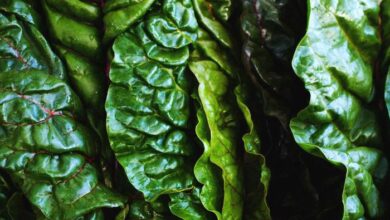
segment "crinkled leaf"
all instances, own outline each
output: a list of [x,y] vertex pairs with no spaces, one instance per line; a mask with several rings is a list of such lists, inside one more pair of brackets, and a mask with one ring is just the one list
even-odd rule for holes
[[[0,7],[0,72],[5,72],[15,70],[24,70],[31,69],[44,70],[51,74],[56,75],[60,78],[64,78],[65,76],[64,69],[59,58],[54,54],[50,46],[32,21],[36,17],[32,15],[36,13],[32,8],[27,6],[26,3],[18,4],[17,5],[21,7],[16,7],[16,5],[20,1],[7,1],[0,4],[13,3],[13,7],[7,7],[8,11]],[[23,17],[20,16],[16,13],[23,13]]]
[[236,78],[237,69],[233,64],[232,60],[233,60],[232,56],[225,50],[205,31],[201,29],[199,29],[198,35],[198,39],[195,44],[199,50],[203,52],[206,56],[210,58],[214,61],[225,71],[233,78]]
[[[242,135],[242,142],[234,139],[239,136],[225,136],[238,146],[233,146],[233,150],[240,151],[240,148],[244,148],[246,153],[244,154],[245,166],[241,167],[241,158],[234,158],[238,169],[245,169],[246,175],[239,181],[243,181],[245,190],[245,194],[242,199],[245,198],[242,202],[243,213],[240,213],[241,210],[236,208],[227,209],[225,203],[229,203],[229,194],[226,199],[224,192],[218,192],[222,188],[219,184],[226,184],[226,180],[224,172],[227,165],[223,164],[225,168],[221,167],[222,163],[213,161],[213,154],[215,154],[211,145],[212,135],[210,121],[208,125],[203,122],[202,115],[202,111],[198,110],[198,124],[196,132],[198,137],[202,142],[205,150],[199,159],[194,169],[196,177],[203,185],[200,197],[205,207],[216,215],[218,219],[222,219],[226,216],[233,215],[238,218],[259,218],[270,219],[268,206],[265,201],[269,178],[269,171],[265,165],[264,157],[260,153],[260,140],[252,121],[250,110],[246,104],[247,100],[244,90],[241,86],[237,86],[234,93],[228,92],[228,88],[241,84],[239,73],[233,58],[227,50],[223,48],[204,31],[200,29],[198,41],[194,44],[199,51],[194,51],[190,65],[191,70],[197,75],[191,67],[192,62],[200,62],[209,63],[212,67],[205,65],[198,70],[199,72],[204,71],[204,75],[208,74],[211,79],[216,75],[222,75],[213,80],[207,79],[211,85],[215,88],[219,86],[227,91],[217,95],[223,97],[218,99],[214,105],[221,103],[220,99],[232,100],[236,99],[237,103],[231,102],[225,102],[222,106],[221,114],[225,114],[229,121],[228,124],[233,125],[231,130],[235,129],[236,135]],[[220,127],[225,119],[217,117],[215,120]],[[244,133],[241,129],[244,127],[248,127],[249,133]],[[210,101],[205,101],[200,98],[204,106]],[[246,126],[240,121],[244,119],[247,123]],[[244,118],[238,117],[240,110]],[[225,82],[226,84],[218,82],[218,78]],[[210,92],[215,92],[219,90],[210,89]],[[204,109],[206,117],[207,117],[207,109]],[[223,177],[223,182],[218,178]],[[210,60],[203,57],[208,57]],[[220,167],[215,167],[215,164]]]
[[92,3],[88,3],[76,0],[67,1],[65,5],[61,3],[63,1],[53,0],[42,0],[49,26],[50,32],[55,41],[55,45],[58,52],[64,60],[66,65],[71,82],[73,87],[86,105],[87,108],[91,108],[98,112],[103,112],[103,105],[106,85],[103,70],[100,59],[103,57],[102,52],[100,36],[101,34],[96,24],[89,22],[93,21],[97,22],[100,14],[100,10],[98,6]]
[[204,209],[199,197],[200,190],[198,188],[194,188],[191,192],[183,192],[172,194],[170,196],[171,200],[169,203],[169,207],[172,213],[182,219],[201,220],[207,220],[212,219],[212,216]]
[[0,74],[0,117],[1,121],[0,132],[0,167],[10,173],[30,202],[42,212],[44,216],[50,219],[71,219],[102,207],[115,207],[123,205],[123,199],[111,191],[99,182],[97,170],[89,161],[95,156],[96,142],[90,130],[76,120],[83,118],[81,104],[77,96],[64,82],[45,73],[36,71],[25,72]]
[[236,97],[238,106],[243,115],[248,128],[248,133],[244,134],[242,138],[245,150],[248,153],[244,159],[245,185],[244,218],[247,219],[271,219],[270,212],[266,199],[267,195],[268,187],[271,175],[270,171],[266,165],[265,158],[261,153],[261,141],[253,121],[251,112],[246,103],[249,101],[247,92],[241,84],[235,88],[234,92]]
[[[222,218],[220,210],[222,209],[223,193],[223,182],[221,172],[219,168],[215,164],[210,161],[211,152],[210,145],[210,133],[209,128],[207,122],[206,116],[202,108],[199,106],[197,109],[197,118],[198,122],[196,128],[196,134],[199,139],[202,143],[204,150],[203,154],[199,158],[194,167],[194,174],[197,179],[203,186],[200,193],[199,197],[202,203],[207,210],[214,213],[218,220]],[[199,99],[195,94],[197,100]]]
[[140,23],[133,31],[136,36],[142,41],[147,57],[151,59],[166,65],[176,65],[185,64],[187,61],[189,57],[189,51],[188,47],[183,47],[179,49],[176,49],[166,48],[157,44],[153,40],[149,38],[144,29],[144,23]]
[[30,4],[24,0],[4,0],[0,2],[0,11],[3,11],[11,14],[15,14],[18,18],[27,22],[34,25],[40,25],[40,20],[38,14],[31,4]]
[[101,154],[103,158],[102,162],[108,165],[105,161],[114,159],[109,149],[109,145],[105,128],[105,120],[104,103],[107,86],[107,81],[104,72],[103,64],[102,60],[103,56],[103,51],[101,39],[102,31],[100,27],[101,17],[101,9],[96,3],[77,0],[72,0],[64,2],[57,0],[42,0],[43,7],[48,21],[48,28],[53,39],[56,50],[63,60],[67,68],[67,72],[69,76],[71,85],[82,100],[85,105],[89,122],[101,139]]
[[165,66],[147,57],[141,40],[133,34],[126,33],[119,36],[115,41],[113,47],[113,59],[111,63],[110,76],[111,82],[106,103],[108,133],[111,145],[119,162],[124,168],[129,180],[136,189],[142,192],[147,200],[153,200],[164,194],[190,189],[193,183],[193,178],[188,160],[193,150],[187,131],[189,112],[189,101],[188,92],[179,84],[181,76],[186,79],[186,72],[183,66]]
[[216,8],[211,7],[212,4],[207,0],[194,0],[193,2],[195,11],[197,14],[199,18],[199,20],[207,30],[211,32],[214,37],[223,45],[229,48],[233,48],[233,41],[230,34],[229,33],[222,23],[218,21],[213,10],[217,9],[218,11],[220,7]]
[[162,10],[153,14],[148,16],[146,20],[146,26],[148,31],[156,42],[166,47],[171,48],[180,48],[192,43],[196,40],[197,36],[197,31],[198,25],[192,5],[191,0],[164,0]]
[[113,39],[128,28],[144,15],[145,15],[149,8],[151,7],[155,0],[143,0],[139,1],[135,0],[109,0],[106,1],[103,9],[104,13],[104,20],[105,28],[104,41],[106,42]]
[[240,166],[238,152],[240,141],[237,131],[238,127],[237,120],[237,113],[234,109],[229,96],[229,83],[228,79],[223,72],[215,62],[208,60],[191,59],[189,63],[189,67],[196,77],[199,83],[198,92],[201,103],[205,113],[210,132],[210,161],[215,164],[222,170],[223,186],[223,191],[224,195],[222,209],[222,219],[228,218],[233,219],[241,219],[243,212],[243,200],[244,192],[242,167]]
[[307,33],[300,43],[295,53],[293,61],[293,67],[298,76],[304,81],[306,89],[311,93],[310,105],[300,112],[297,117],[292,120],[290,125],[296,141],[305,150],[316,155],[321,155],[333,164],[342,165],[346,168],[346,176],[342,198],[344,206],[343,219],[378,218],[383,212],[381,199],[377,186],[377,182],[383,179],[387,171],[387,161],[380,150],[381,142],[379,127],[374,113],[367,108],[367,103],[372,99],[373,91],[373,63],[379,51],[379,35],[378,30],[379,6],[378,1],[337,1],[311,0],[309,23]]

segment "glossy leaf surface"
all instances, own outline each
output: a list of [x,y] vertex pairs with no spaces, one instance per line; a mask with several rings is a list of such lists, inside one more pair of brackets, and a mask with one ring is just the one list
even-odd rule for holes
[[[246,89],[242,88],[243,83],[238,72],[238,68],[234,65],[235,61],[228,51],[219,45],[207,32],[200,30],[198,34],[199,38],[195,45],[199,51],[194,51],[189,65],[191,70],[197,78],[201,71],[204,77],[211,77],[203,80],[197,79],[200,84],[198,89],[199,101],[203,105],[203,110],[197,110],[198,123],[196,132],[204,147],[204,151],[194,168],[197,179],[204,185],[201,192],[201,200],[207,209],[215,214],[219,220],[232,216],[236,218],[256,218],[270,219],[269,210],[265,201],[269,178],[269,171],[266,166],[264,158],[260,152],[260,139],[252,120],[251,111],[247,105],[248,100]],[[238,206],[242,205],[241,210],[234,206],[230,200],[238,201],[236,186],[245,187],[245,195],[242,195],[243,199]],[[239,175],[246,172],[251,174],[235,179],[234,185],[228,181],[232,181],[230,174],[234,166]],[[210,87],[207,95],[211,97],[214,95],[219,97],[210,101],[200,95],[202,87]],[[244,151],[244,167],[239,156],[234,156],[234,152]],[[206,106],[214,105],[213,109],[207,109]],[[222,135],[212,129],[221,130]],[[226,190],[226,188],[233,187],[232,191]],[[246,126],[248,133],[243,132]],[[213,88],[221,88],[222,92]],[[225,140],[218,142],[219,138]],[[199,66],[194,65],[199,62]],[[203,84],[207,81],[207,86]],[[234,92],[230,91],[233,87]],[[221,188],[223,184],[223,193]],[[207,112],[211,112],[209,116]],[[224,146],[225,150],[220,146]]]
[[[194,0],[193,2],[195,11],[199,17],[200,22],[204,25],[204,29],[205,28],[212,33],[221,44],[227,47],[232,48],[233,46],[233,41],[229,33],[223,24],[215,17],[216,13],[214,13],[214,10],[220,8],[218,7],[214,8],[210,6],[213,5],[207,0]],[[224,14],[224,19],[228,19],[228,14]]]
[[[189,98],[187,88],[181,84],[186,82],[186,72],[183,66],[166,66],[148,57],[141,40],[135,34],[126,33],[119,36],[114,42],[113,51],[114,56],[111,63],[110,78],[112,82],[110,86],[106,103],[107,118],[107,125],[111,146],[115,153],[119,162],[123,166],[130,181],[135,188],[143,193],[147,200],[153,200],[162,194],[183,191],[191,188],[193,183],[191,169],[186,162],[187,158],[192,154],[192,144],[186,132],[188,126],[189,110]],[[170,55],[175,56],[176,50],[172,50]]]
[[350,219],[373,218],[381,216],[383,211],[381,198],[377,186],[377,182],[383,179],[387,171],[387,160],[379,149],[382,145],[378,123],[373,112],[367,107],[367,103],[371,101],[374,89],[373,84],[373,64],[379,52],[379,30],[378,26],[379,10],[379,5],[377,1],[335,1],[311,0],[309,23],[307,33],[298,46],[293,59],[293,67],[298,76],[304,81],[306,89],[311,93],[310,104],[293,119],[290,125],[296,141],[304,150],[327,159],[331,163],[344,166],[346,170],[346,176],[342,198],[344,206],[343,219]]
[[189,44],[195,41],[197,37],[197,30],[198,26],[194,11],[190,0],[164,0],[161,12],[156,12],[156,14],[152,14],[147,18],[146,22],[146,26],[149,32],[156,42],[168,48],[180,48]]
[[65,78],[65,71],[60,60],[53,52],[49,44],[40,31],[38,27],[40,23],[35,10],[27,3],[20,1],[9,0],[0,2],[0,72],[6,72],[14,70],[25,70],[34,69],[46,71],[51,74],[56,75],[60,78]]
[[218,65],[212,61],[208,60],[191,60],[189,67],[196,77],[199,83],[198,94],[203,107],[210,131],[210,160],[222,170],[223,186],[223,191],[224,195],[222,209],[222,219],[228,218],[235,219],[240,219],[243,212],[243,196],[244,192],[242,167],[238,164],[238,155],[239,135],[235,131],[238,127],[236,115],[228,98],[228,79],[220,69]]
[[112,40],[121,33],[123,32],[140,19],[145,15],[155,1],[156,0],[144,0],[140,1],[132,0],[109,0],[105,2],[103,10],[104,12],[104,20],[105,28],[104,41],[106,42]]
[[18,73],[6,73],[0,74],[1,131],[0,136],[1,150],[1,167],[11,174],[30,202],[41,211],[44,216],[50,219],[71,219],[102,207],[116,207],[123,205],[123,198],[113,193],[98,180],[98,172],[90,161],[96,154],[96,142],[90,130],[78,121],[84,116],[80,101],[74,92],[62,81],[42,72],[33,71]]
[[54,40],[57,51],[64,61],[66,65],[68,73],[72,86],[89,109],[93,108],[95,112],[103,113],[103,106],[106,83],[101,59],[103,59],[101,39],[101,33],[97,27],[100,17],[101,11],[98,5],[77,0],[66,1],[66,4],[62,4],[62,1],[54,0],[42,0],[42,2],[48,23],[50,33]]

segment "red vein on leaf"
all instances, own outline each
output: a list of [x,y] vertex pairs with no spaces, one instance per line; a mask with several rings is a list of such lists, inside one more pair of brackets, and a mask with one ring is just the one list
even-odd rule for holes
[[1,125],[10,126],[19,126],[34,125],[44,123],[48,121],[55,116],[63,116],[63,113],[60,111],[56,111],[45,107],[40,103],[26,95],[20,94],[17,95],[22,99],[26,100],[36,105],[40,108],[46,113],[49,114],[47,115],[49,116],[44,119],[33,123],[18,123],[2,122]]
[[10,41],[9,40],[5,38],[0,36],[0,39],[7,43],[8,46],[14,50],[16,57],[17,60],[25,65],[29,67],[31,67],[28,63],[23,57],[16,46]]
[[84,162],[82,166],[74,173],[71,176],[64,180],[57,182],[56,184],[62,183],[66,183],[73,179],[74,179],[84,170],[86,165],[87,165],[88,162]]

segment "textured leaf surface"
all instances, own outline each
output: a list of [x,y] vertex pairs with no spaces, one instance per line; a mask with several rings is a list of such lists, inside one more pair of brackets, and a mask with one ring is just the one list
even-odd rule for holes
[[18,1],[2,1],[0,4],[0,72],[6,72],[14,70],[26,70],[31,69],[44,70],[51,74],[56,75],[60,78],[64,78],[65,74],[64,69],[59,58],[54,54],[50,46],[37,27],[38,23],[37,12],[29,5],[24,2]]
[[[195,45],[199,51],[194,51],[189,65],[196,77],[201,72],[208,79],[198,80],[200,84],[198,92],[204,110],[198,109],[197,113],[198,121],[196,133],[205,148],[194,169],[196,177],[203,185],[200,197],[205,207],[216,215],[219,220],[232,216],[236,218],[258,218],[269,219],[269,211],[265,200],[269,177],[269,172],[265,165],[265,161],[260,152],[260,140],[256,129],[253,124],[251,113],[246,103],[248,102],[246,90],[241,87],[242,83],[233,59],[229,52],[219,45],[207,32],[200,30],[198,34],[199,38]],[[244,184],[245,192],[242,196],[243,214],[240,209],[230,207],[232,196],[236,202],[237,197],[227,194],[225,187],[236,187],[228,181],[232,181],[228,168],[235,166],[237,170],[250,174],[242,177],[244,179],[236,179],[236,185]],[[206,81],[209,87],[214,86],[208,90],[209,96],[213,94],[219,97],[210,102],[200,95]],[[223,148],[230,148],[224,153],[217,153],[224,143],[230,143]],[[233,156],[234,152],[240,152],[245,152],[242,160],[239,155]],[[217,138],[228,139],[218,144]],[[210,103],[215,107],[211,110],[206,108]],[[218,128],[211,126],[210,120],[217,124]],[[221,135],[212,129],[223,130]],[[244,127],[248,127],[248,133],[244,132]],[[220,117],[217,108],[221,108]],[[236,133],[230,137],[229,132]],[[212,146],[213,135],[216,135]],[[209,110],[213,116],[207,115]],[[244,166],[241,165],[244,159]],[[228,165],[229,162],[235,165]],[[197,61],[200,65],[196,66]]]
[[104,20],[105,28],[104,41],[106,42],[112,40],[121,33],[123,32],[145,15],[148,10],[156,0],[143,0],[139,1],[133,0],[109,0],[105,2],[103,10],[104,10]]
[[[108,162],[114,158],[110,151],[105,128],[105,120],[104,104],[107,88],[107,80],[104,73],[103,57],[103,46],[101,40],[103,32],[100,26],[102,19],[102,12],[97,2],[74,0],[67,1],[51,0],[40,0],[46,16],[49,32],[56,50],[66,66],[71,85],[81,99],[86,109],[89,124],[92,126],[101,139],[99,148],[102,156],[101,162],[103,167],[110,169]],[[110,176],[110,171],[106,171],[106,176]]]
[[[187,162],[193,151],[187,132],[189,113],[189,95],[185,84],[188,80],[184,66],[166,66],[148,57],[140,38],[131,33],[126,33],[119,36],[115,41],[113,47],[114,56],[111,63],[110,78],[112,82],[110,86],[106,103],[107,118],[107,125],[111,146],[115,153],[119,162],[123,166],[130,181],[135,188],[143,193],[147,200],[155,200],[159,195],[191,189],[193,182],[193,177],[191,173],[191,168]],[[181,53],[181,50],[171,50],[170,54],[174,57],[176,52]]]
[[376,182],[383,179],[387,171],[387,161],[380,150],[381,142],[379,127],[374,113],[369,110],[366,105],[372,99],[373,91],[373,63],[379,51],[379,30],[378,26],[379,6],[378,1],[335,1],[311,0],[309,23],[307,32],[296,50],[293,61],[293,67],[298,76],[304,81],[306,89],[310,92],[311,97],[309,106],[299,113],[297,117],[292,120],[290,125],[296,141],[303,149],[316,155],[321,155],[333,164],[342,165],[346,168],[346,176],[342,200],[344,205],[343,219],[349,219],[372,218],[380,216],[383,211],[382,204]]
[[164,0],[162,11],[158,13],[150,15],[147,19],[146,24],[147,28],[149,32],[156,42],[168,48],[180,48],[189,44],[195,41],[197,37],[197,30],[198,26],[194,11],[190,0]]
[[[189,62],[189,67],[196,77],[199,83],[198,92],[199,96],[207,121],[210,131],[209,145],[210,149],[210,161],[218,166],[222,170],[223,188],[222,219],[228,218],[231,219],[240,219],[243,212],[243,196],[244,192],[243,179],[243,171],[238,162],[239,134],[235,131],[238,127],[237,120],[237,113],[234,109],[229,98],[229,91],[228,89],[229,83],[228,79],[216,63],[208,59],[202,60],[193,59]],[[210,187],[206,187],[205,190],[210,190]]]
[[[193,0],[194,8],[198,16],[200,21],[207,30],[211,32],[214,37],[223,45],[227,47],[232,48],[233,46],[233,41],[230,34],[229,33],[223,24],[215,17],[215,16],[220,13],[214,13],[214,10],[221,10],[223,11],[227,9],[223,9],[220,7],[212,7],[212,3],[211,3],[207,0]],[[224,13],[225,20],[227,20],[228,16],[229,13]],[[222,3],[224,1],[217,1]],[[221,6],[223,5],[219,5],[217,6]]]
[[96,143],[90,130],[83,125],[79,121],[83,116],[82,106],[77,96],[64,82],[45,73],[36,71],[9,73],[0,74],[0,124],[0,167],[10,173],[30,202],[40,210],[44,216],[50,219],[71,219],[102,207],[114,207],[121,206],[123,202],[121,197],[113,193],[98,181],[98,172],[90,161],[95,155]]
[[199,195],[200,191],[197,187],[190,192],[182,192],[170,195],[171,200],[169,203],[169,207],[172,213],[176,216],[182,219],[206,220],[213,219],[211,215],[204,208],[199,198]]
[[194,174],[197,179],[203,186],[199,195],[201,201],[205,208],[210,211],[214,213],[218,220],[222,218],[221,210],[224,192],[223,191],[223,183],[222,176],[221,172],[217,166],[211,162],[210,158],[211,154],[210,143],[210,133],[209,128],[207,122],[206,116],[202,108],[199,106],[197,109],[197,118],[198,122],[196,128],[196,134],[199,139],[202,143],[204,149],[203,153],[197,161],[194,167]]
[[100,17],[100,8],[93,3],[88,3],[76,0],[67,1],[64,5],[62,1],[54,0],[42,0],[43,6],[45,10],[47,18],[49,31],[54,39],[56,49],[63,59],[68,71],[72,86],[88,108],[92,108],[96,111],[103,111],[103,105],[105,93],[105,86],[106,84],[103,71],[102,61],[103,55],[102,56],[101,33],[97,27]]

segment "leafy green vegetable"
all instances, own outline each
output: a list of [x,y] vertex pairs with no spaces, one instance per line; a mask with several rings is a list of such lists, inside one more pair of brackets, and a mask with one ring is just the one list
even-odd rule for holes
[[149,9],[156,0],[143,0],[139,1],[121,0],[107,0],[104,6],[103,10],[105,14],[104,17],[105,28],[106,28],[104,36],[104,41],[108,41],[113,39],[121,33],[123,32],[140,19]]
[[86,220],[165,219],[230,220],[255,219],[338,219],[342,213],[342,219],[388,219],[388,155],[390,103],[390,1],[363,0],[245,0],[238,2],[227,0],[2,0],[0,4],[0,219],[53,219]]
[[[198,35],[199,39],[194,45],[200,50],[193,52],[189,65],[191,70],[197,78],[200,85],[198,86],[199,100],[203,107],[204,111],[198,110],[198,125],[196,131],[199,138],[203,143],[205,150],[194,169],[198,181],[204,184],[200,198],[208,210],[213,212],[220,220],[229,217],[236,219],[243,218],[243,213],[247,219],[253,218],[270,219],[269,212],[265,199],[269,176],[269,172],[265,165],[264,157],[260,153],[260,140],[253,124],[250,110],[246,104],[248,96],[239,82],[233,93],[228,89],[235,86],[229,81],[240,78],[236,72],[238,68],[231,65],[234,61],[230,55],[223,49],[205,32],[201,30]],[[238,132],[242,126],[240,112],[242,113],[250,132],[245,134]],[[239,153],[242,145],[245,150],[245,167],[241,166]],[[223,184],[223,198],[219,188]],[[253,175],[243,176],[244,171]],[[218,175],[222,175],[222,180],[220,180]],[[242,134],[242,142],[239,140]],[[217,211],[222,209],[221,213]]]
[[378,122],[373,112],[366,106],[372,99],[374,90],[373,83],[373,64],[379,52],[379,5],[377,1],[342,1],[337,4],[333,1],[311,0],[309,22],[307,33],[298,46],[293,59],[293,67],[298,76],[304,81],[306,89],[311,93],[310,105],[300,112],[297,117],[292,120],[290,125],[296,141],[303,149],[311,153],[325,158],[333,164],[344,166],[346,170],[346,176],[342,198],[344,206],[343,219],[377,218],[383,213],[382,202],[377,186],[384,177],[387,171],[387,160],[379,149],[382,147]]
[[[265,193],[269,176],[264,159],[260,154],[260,141],[249,109],[245,103],[248,101],[243,88],[237,86],[236,93],[226,92],[235,84],[228,81],[239,79],[236,66],[232,65],[233,57],[227,52],[206,32],[198,29],[198,24],[191,1],[176,1],[164,0],[146,14],[144,20],[120,35],[114,40],[110,68],[110,78],[111,82],[106,103],[108,133],[111,145],[119,162],[124,168],[129,180],[136,189],[142,192],[146,200],[153,201],[168,193],[170,198],[169,208],[174,215],[184,219],[208,219],[213,218],[205,210],[211,211],[219,219],[243,219],[244,210],[249,218],[253,216],[269,218],[269,211],[265,201]],[[194,100],[190,98],[192,77],[186,69],[190,49],[193,55],[204,53],[203,60],[191,59],[188,65],[201,84],[208,83],[218,85],[224,92],[209,90],[209,96],[193,93]],[[190,116],[193,108],[193,100],[197,106],[198,125],[195,132],[204,146],[205,150],[198,160],[192,173],[193,162],[196,157],[195,151],[198,144],[191,134],[193,128]],[[219,29],[215,31],[212,26],[212,35],[219,37],[223,46],[232,47],[231,39],[224,25],[216,21],[212,21]],[[241,158],[241,151],[246,151],[251,159],[250,165],[256,166],[253,173],[248,179],[248,184],[244,184],[244,168],[240,162],[248,159]],[[213,3],[220,19],[225,16],[225,22],[230,15],[230,1]],[[211,14],[201,14],[198,8],[208,2],[193,2],[196,13],[205,19],[214,19]],[[207,98],[223,100],[222,104],[206,105]],[[118,5],[108,4],[106,11],[122,8],[117,1]],[[229,146],[220,150],[220,138]],[[214,115],[213,111],[226,114],[222,119]],[[248,127],[248,133],[236,131]],[[194,179],[194,174],[201,185]],[[243,191],[248,185],[248,192]],[[248,124],[240,122],[244,119]],[[259,191],[260,197],[256,195]]]
[[50,46],[39,30],[40,21],[37,16],[37,12],[29,5],[23,1],[7,0],[0,3],[0,72],[8,72],[14,70],[26,70],[31,69],[44,70],[51,74],[56,75],[60,78],[65,78],[65,71],[60,60],[53,52]]
[[96,143],[90,130],[78,121],[83,118],[83,111],[80,101],[73,91],[62,81],[43,72],[37,71],[27,71],[25,72],[0,74],[0,83],[1,123],[0,144],[1,142],[0,167],[8,171],[31,203],[39,209],[45,217],[52,219],[71,219],[102,207],[115,207],[123,205],[123,198],[113,193],[99,181],[97,171],[91,163],[92,158],[96,155]]
[[46,15],[49,30],[56,50],[63,60],[66,66],[72,88],[73,88],[82,100],[87,112],[88,121],[100,138],[100,142],[98,147],[103,160],[100,161],[102,168],[106,170],[104,174],[107,178],[105,179],[109,182],[113,156],[110,150],[105,127],[105,121],[104,102],[107,90],[107,81],[104,72],[103,49],[101,40],[103,33],[100,29],[99,25],[102,21],[102,14],[101,9],[97,3],[80,1],[80,0],[61,1],[57,0],[41,0],[42,6]]
[[174,215],[182,219],[192,219],[196,220],[209,219],[213,219],[213,218],[204,208],[200,200],[200,194],[199,196],[200,190],[196,188],[189,193],[183,192],[170,195],[171,200],[169,204],[170,209]]
[[225,97],[228,93],[228,80],[224,74],[219,68],[217,64],[209,60],[192,60],[189,64],[191,70],[195,75],[200,85],[198,91],[207,120],[210,131],[210,160],[222,169],[224,200],[223,198],[222,219],[229,216],[233,219],[237,219],[241,218],[243,210],[243,193],[244,193],[242,168],[238,165],[238,153],[237,148],[239,137],[235,131],[237,128],[237,120],[228,99]]
[[191,1],[189,0],[164,0],[162,11],[158,13],[150,15],[146,21],[146,27],[149,32],[156,42],[168,48],[181,48],[195,41],[197,37],[197,31],[198,25],[195,16]]
[[[206,209],[214,214],[218,218],[216,219],[221,219],[222,217],[221,213],[223,197],[223,182],[221,172],[219,168],[214,164],[210,160],[211,153],[210,144],[210,133],[207,122],[206,116],[201,106],[197,106],[197,117],[198,123],[196,127],[196,134],[199,139],[202,143],[204,150],[203,154],[199,158],[194,167],[194,173],[196,178],[203,186],[200,193],[199,197],[202,203]],[[201,104],[198,95],[194,95],[199,105]]]
[[185,163],[185,158],[192,154],[191,144],[185,130],[188,125],[189,109],[188,93],[179,83],[180,77],[185,77],[185,70],[182,66],[166,67],[150,59],[146,56],[140,40],[134,34],[126,33],[116,39],[113,46],[114,57],[111,63],[110,76],[112,83],[109,89],[106,105],[107,117],[107,125],[111,146],[117,156],[118,160],[124,168],[134,187],[142,192],[148,200],[154,200],[161,194],[185,190],[191,188],[193,181],[190,169]]
[[54,0],[42,0],[43,6],[47,15],[47,19],[50,32],[54,40],[54,44],[57,50],[64,60],[67,68],[69,77],[74,88],[88,108],[93,109],[98,112],[103,110],[103,102],[105,94],[105,78],[101,61],[103,57],[100,36],[101,34],[96,24],[100,21],[100,8],[96,5],[92,3],[86,3],[78,0],[66,1],[66,4],[62,4],[62,1]]
[[[232,38],[226,29],[218,20],[214,15],[219,15],[219,17],[224,17],[224,20],[227,20],[230,14],[231,8],[227,5],[231,5],[230,0],[224,1],[216,1],[216,3],[226,3],[217,5],[211,3],[207,0],[194,0],[193,2],[195,10],[199,17],[200,22],[204,25],[205,28],[212,33],[221,44],[227,47],[232,48],[233,46],[233,42]],[[224,5],[228,7],[220,7]],[[216,5],[218,7],[212,7]]]

